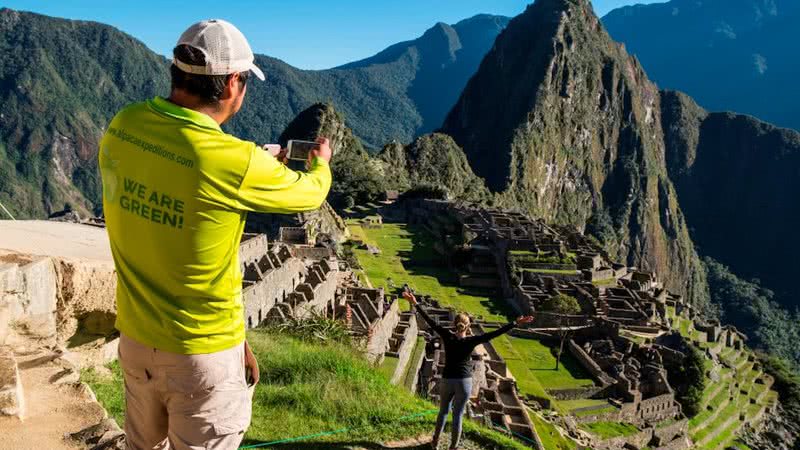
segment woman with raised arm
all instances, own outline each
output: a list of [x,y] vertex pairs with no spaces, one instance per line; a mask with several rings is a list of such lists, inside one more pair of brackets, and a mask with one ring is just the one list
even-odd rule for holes
[[440,409],[431,445],[433,449],[437,448],[441,432],[444,427],[452,402],[453,408],[453,416],[451,450],[457,450],[461,438],[462,428],[462,417],[472,390],[472,365],[471,356],[473,351],[476,347],[508,332],[516,326],[527,324],[533,321],[533,316],[522,316],[510,323],[494,331],[480,335],[471,335],[470,326],[470,319],[467,314],[459,313],[454,322],[455,332],[445,329],[432,319],[417,302],[416,297],[407,289],[403,294],[404,298],[414,305],[424,320],[441,338],[444,344],[445,358],[445,365],[440,386]]

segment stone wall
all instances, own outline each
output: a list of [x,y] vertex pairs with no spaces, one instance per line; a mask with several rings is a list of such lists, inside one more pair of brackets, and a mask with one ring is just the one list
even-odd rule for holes
[[334,251],[328,248],[324,247],[293,246],[291,249],[293,256],[303,259],[319,260],[326,259],[330,259],[336,256]]
[[639,415],[642,420],[651,421],[659,421],[671,418],[680,412],[678,407],[674,400],[674,394],[664,394],[652,398],[646,399],[641,401],[639,407]]
[[398,358],[398,363],[394,373],[391,378],[392,384],[399,384],[403,379],[408,367],[413,352],[417,342],[418,329],[415,315],[411,313],[403,313],[397,328],[404,325],[403,333],[399,337],[396,332],[392,338],[402,340],[396,352],[386,352]]
[[600,386],[589,386],[591,387],[577,388],[555,389],[548,389],[547,391],[551,396],[557,400],[574,400],[591,398],[603,390],[604,388]]
[[366,355],[368,359],[374,362],[380,361],[389,345],[389,339],[391,338],[394,329],[400,321],[399,306],[399,301],[394,301],[381,317],[373,323],[368,332],[368,340],[366,350]]
[[688,435],[689,431],[688,426],[688,419],[681,419],[670,425],[662,427],[656,427],[654,430],[654,438],[656,446],[661,446],[671,442],[682,435]]
[[287,301],[289,296],[303,280],[307,273],[307,269],[301,260],[294,258],[287,258],[278,268],[270,268],[260,274],[260,279],[255,280],[251,278],[250,283],[243,290],[244,314],[247,328],[256,327],[264,320],[271,309],[278,303]]
[[613,384],[613,379],[601,369],[601,368],[574,340],[570,339],[568,345],[569,351],[587,371],[595,377],[601,384],[606,385]]
[[289,296],[289,300],[292,305],[295,318],[306,318],[315,313],[320,313],[325,314],[329,306],[334,302],[338,285],[338,264],[331,263],[326,260],[322,260],[308,268],[308,273],[303,283],[298,286],[294,293]]
[[56,259],[55,264],[57,279],[56,293],[57,297],[57,319],[58,337],[60,342],[65,342],[78,333],[107,337],[115,333],[117,276],[113,265],[105,262]]
[[114,324],[116,316],[115,300],[116,276],[112,262],[41,257],[30,258],[16,255],[0,256],[0,343],[5,342],[14,332],[13,327],[24,327],[26,334],[52,340],[62,345],[78,333],[89,336],[106,337],[115,333]]
[[304,228],[300,227],[281,227],[279,230],[279,234],[278,241],[288,244],[301,245],[310,244],[309,232]]
[[671,441],[665,445],[656,448],[655,450],[684,450],[688,449],[693,448],[693,444],[689,438],[685,435],[674,439],[676,440]]
[[651,439],[653,431],[651,427],[633,435],[629,436],[612,438],[595,443],[592,447],[595,450],[620,450],[626,448],[635,448],[637,449],[645,447]]
[[239,249],[239,260],[242,272],[244,271],[244,264],[248,262],[258,261],[269,249],[267,236],[263,234],[259,234],[245,233],[242,237]]
[[45,338],[54,338],[57,334],[56,321],[57,299],[56,291],[57,283],[57,276],[54,263],[51,258],[38,258],[34,260],[21,261],[25,265],[9,264],[0,264],[0,322],[0,342],[5,342],[13,331],[12,327],[24,327],[34,332],[37,336]]

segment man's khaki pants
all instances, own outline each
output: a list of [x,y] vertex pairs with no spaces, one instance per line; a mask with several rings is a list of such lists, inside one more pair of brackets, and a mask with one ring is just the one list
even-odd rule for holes
[[252,392],[247,386],[244,365],[244,348],[243,344],[227,350],[210,354],[184,355],[165,352],[143,345],[122,334],[119,346],[119,359],[124,373],[126,404],[125,430],[128,450],[172,449],[179,450],[237,450],[250,423]]

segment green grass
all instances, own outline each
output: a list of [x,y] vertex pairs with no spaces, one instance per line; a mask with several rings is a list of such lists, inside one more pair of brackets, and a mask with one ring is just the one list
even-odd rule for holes
[[[609,403],[607,399],[581,399],[577,400],[556,401],[559,409],[575,415],[579,417],[609,413],[617,411],[619,409]],[[596,407],[598,408],[584,411],[573,411],[584,407]]]
[[751,450],[751,447],[750,447],[740,440],[736,440],[732,443],[740,450]]
[[122,387],[122,370],[118,361],[115,360],[106,366],[111,372],[111,376],[103,375],[91,368],[81,370],[81,380],[89,385],[94,392],[102,406],[106,409],[108,413],[121,427],[124,425],[125,407],[124,389]]
[[[449,306],[489,321],[503,321],[508,319],[511,311],[507,304],[501,300],[493,300],[489,298],[496,294],[493,291],[459,287],[457,275],[446,268],[441,256],[433,249],[434,242],[431,236],[423,230],[401,224],[385,224],[379,229],[369,229],[350,224],[350,229],[353,236],[381,249],[381,255],[372,255],[366,250],[354,249],[354,253],[373,287],[383,287],[390,293],[389,278],[397,288],[406,283],[420,293],[431,296],[445,306]],[[407,309],[403,300],[402,306]]]
[[566,350],[561,359],[561,363],[558,370],[555,369],[556,359],[550,348],[538,340],[522,338],[505,335],[493,340],[494,347],[503,358],[517,381],[518,387],[523,395],[528,394],[548,398],[545,389],[560,389],[585,387],[594,385],[592,378]]
[[[285,335],[263,331],[250,331],[248,340],[261,364],[261,379],[254,393],[252,422],[245,439],[245,445],[348,428],[354,431],[291,443],[281,448],[303,449],[330,448],[333,444],[352,445],[371,447],[387,440],[407,439],[432,432],[435,414],[400,420],[405,416],[436,409],[433,405],[398,386],[391,385],[386,377],[351,347],[336,343],[322,344],[306,342]],[[104,379],[92,370],[83,371],[82,377],[94,390],[99,400],[121,424],[124,412],[122,376],[118,363],[111,363],[112,377]],[[527,448],[502,434],[473,423],[464,425],[467,439],[484,444],[484,448],[521,450]]]
[[618,437],[630,436],[639,432],[639,429],[633,425],[625,423],[609,422],[597,422],[589,424],[581,424],[579,427],[597,436],[602,439],[606,439]]
[[574,441],[562,435],[554,425],[541,418],[537,413],[529,412],[530,417],[534,425],[535,429],[541,440],[544,446],[545,450],[573,450],[577,447]]
[[397,368],[399,361],[397,357],[386,355],[377,369],[383,374],[390,380],[394,374]]
[[426,343],[423,337],[419,336],[416,341],[415,346],[409,360],[403,382],[403,386],[410,391],[414,389],[413,383],[417,366],[417,361],[424,356],[425,347]]
[[582,417],[600,415],[600,414],[615,413],[619,409],[611,405],[604,407],[606,408],[584,411],[579,411],[572,413],[577,417]]
[[577,400],[568,400],[558,401],[559,405],[564,409],[568,411],[581,408],[593,406],[609,406],[608,399],[579,399]]

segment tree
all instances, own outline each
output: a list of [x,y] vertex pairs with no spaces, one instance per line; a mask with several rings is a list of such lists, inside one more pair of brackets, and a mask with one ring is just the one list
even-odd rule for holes
[[558,328],[558,334],[560,338],[560,343],[557,355],[556,364],[556,370],[558,370],[563,349],[564,344],[570,333],[568,326],[568,319],[566,316],[578,314],[581,310],[579,303],[575,298],[564,294],[557,294],[546,301],[543,306],[543,310],[549,312],[556,314],[555,321]]
[[686,343],[684,352],[686,356],[681,364],[671,365],[667,365],[668,377],[675,390],[675,394],[676,399],[682,406],[682,410],[687,417],[693,417],[699,413],[702,400],[702,396],[705,389],[706,378],[704,364],[705,357],[699,349],[690,343]]

